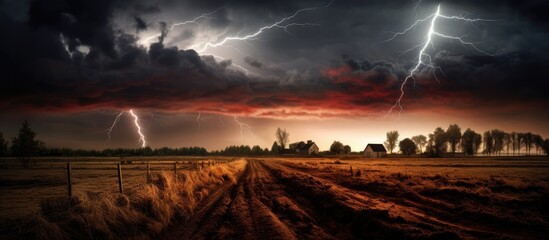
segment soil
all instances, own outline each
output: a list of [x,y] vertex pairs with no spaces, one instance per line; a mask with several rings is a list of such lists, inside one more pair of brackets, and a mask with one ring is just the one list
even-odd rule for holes
[[[224,184],[200,203],[193,215],[186,220],[172,224],[162,237],[168,239],[543,239],[549,228],[548,220],[547,189],[534,187],[517,189],[492,182],[480,182],[476,179],[453,181],[440,176],[425,178],[400,174],[392,174],[375,181],[367,177],[370,172],[364,171],[358,174],[338,169],[326,169],[284,161],[248,159],[245,169],[234,184]],[[534,196],[529,198],[513,198],[500,192],[519,192],[523,195]],[[488,189],[490,194],[479,192],[477,188]],[[424,186],[426,181],[430,183],[435,187]]]

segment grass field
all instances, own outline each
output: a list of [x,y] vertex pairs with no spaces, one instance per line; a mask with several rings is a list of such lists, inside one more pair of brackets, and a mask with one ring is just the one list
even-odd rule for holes
[[[119,158],[98,158],[72,159],[73,198],[66,197],[66,158],[41,159],[30,169],[20,169],[14,160],[6,159],[0,167],[0,219],[3,223],[0,232],[4,238],[70,238],[89,239],[99,237],[141,239],[155,238],[176,239],[277,239],[362,239],[366,238],[459,239],[544,239],[549,228],[549,159],[545,157],[515,157],[495,158],[484,157],[459,159],[393,158],[380,159],[292,158],[268,158],[246,159],[220,158],[126,158],[123,171],[124,194],[119,194],[116,164]],[[199,164],[198,170],[194,163],[203,161],[221,161],[218,165]],[[152,180],[147,179],[146,162],[152,166]],[[173,177],[173,162],[178,162],[178,177]]]

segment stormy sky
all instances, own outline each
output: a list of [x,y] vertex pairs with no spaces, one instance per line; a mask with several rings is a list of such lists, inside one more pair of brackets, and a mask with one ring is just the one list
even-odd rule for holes
[[[355,1],[348,0],[322,1],[173,1],[104,0],[92,1],[66,0],[1,0],[0,25],[3,32],[0,42],[0,68],[2,75],[0,86],[0,130],[7,137],[14,136],[21,121],[27,119],[47,146],[81,148],[140,147],[132,116],[125,112],[111,133],[111,139],[107,141],[107,130],[121,111],[133,110],[139,118],[149,145],[153,147],[203,146],[211,150],[220,149],[228,145],[245,144],[270,147],[277,127],[287,128],[291,142],[312,139],[324,150],[333,140],[340,140],[358,152],[369,142],[382,142],[386,131],[399,129],[402,138],[431,132],[437,125],[445,128],[452,123],[482,131],[497,127],[507,131],[531,131],[549,138],[548,84],[549,68],[549,18],[545,11],[549,6],[547,1]],[[434,35],[422,58],[425,63],[413,75],[415,81],[410,81],[403,87],[402,112],[386,113],[400,96],[402,82],[418,62],[421,45],[427,39],[430,19],[392,39],[395,33],[405,30],[418,20],[431,16],[439,6],[442,15],[479,20],[473,22],[456,19],[438,19],[435,25],[436,32],[457,37],[475,46]]]

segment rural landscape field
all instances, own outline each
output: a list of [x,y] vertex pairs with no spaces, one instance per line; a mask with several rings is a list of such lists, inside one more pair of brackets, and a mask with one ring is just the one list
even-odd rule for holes
[[511,1],[479,0],[279,0],[273,1],[221,0],[0,0],[0,148],[0,240],[94,240],[172,240],[270,240],[377,239],[390,240],[549,239],[549,13],[549,0]]
[[[20,169],[3,166],[0,179],[2,191],[0,195],[2,227],[0,234],[7,239],[35,238],[40,239],[95,239],[99,238],[162,239],[544,239],[549,225],[549,160],[543,157],[489,157],[458,159],[421,159],[413,158],[387,159],[281,158],[178,158],[172,159],[136,158],[123,165],[124,194],[119,194],[115,159],[88,159],[89,163],[73,164],[73,197],[67,198],[66,174],[63,159],[55,159],[48,163],[42,162],[30,169]],[[147,181],[146,162],[153,166]],[[178,172],[173,172],[173,162],[179,162]]]

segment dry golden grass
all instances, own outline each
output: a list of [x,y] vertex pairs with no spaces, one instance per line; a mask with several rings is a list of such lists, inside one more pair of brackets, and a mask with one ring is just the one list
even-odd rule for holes
[[209,194],[210,190],[224,184],[231,184],[235,182],[236,176],[243,170],[246,163],[243,159],[225,164],[207,166],[199,171],[181,171],[176,178],[172,171],[162,171],[150,182],[129,188],[125,195],[109,191],[76,191],[72,198],[64,197],[50,198],[41,202],[40,211],[30,216],[17,219],[5,220],[0,230],[1,235],[7,238],[56,239],[76,238],[81,239],[145,239],[153,237],[161,232],[174,220],[183,220],[192,213],[199,202]]

